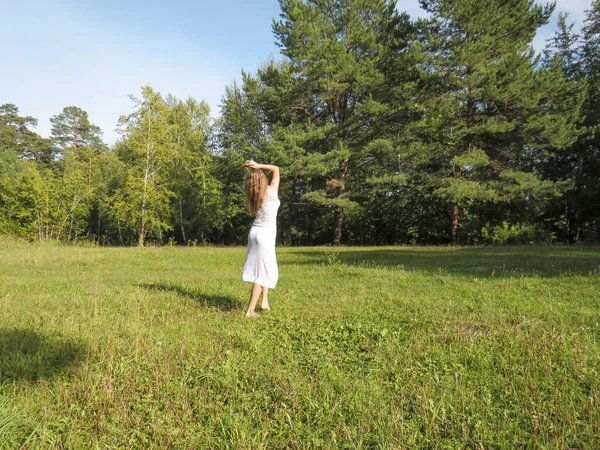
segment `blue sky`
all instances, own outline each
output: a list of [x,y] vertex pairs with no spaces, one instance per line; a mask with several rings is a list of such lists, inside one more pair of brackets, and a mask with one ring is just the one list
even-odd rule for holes
[[[173,0],[169,2],[153,0],[77,0],[40,0],[18,1],[0,0],[0,27],[5,37],[2,55],[3,68],[0,72],[0,103],[15,103],[23,115],[31,115],[39,120],[36,131],[45,137],[50,133],[49,118],[60,113],[64,106],[75,105],[87,111],[92,122],[100,126],[104,132],[104,140],[111,145],[119,136],[115,131],[118,116],[131,111],[130,94],[138,95],[142,86],[147,84],[164,94],[170,93],[181,98],[191,96],[209,103],[213,117],[218,114],[218,106],[226,86],[239,79],[241,70],[253,71],[271,57],[279,58],[279,50],[275,44],[271,29],[272,19],[280,14],[278,0]],[[591,0],[557,0],[557,10],[567,10],[579,29],[586,10],[590,8]],[[398,9],[409,12],[413,18],[423,15],[416,0],[398,0]],[[539,52],[544,46],[545,40],[555,32],[554,22],[539,31],[534,45]]]

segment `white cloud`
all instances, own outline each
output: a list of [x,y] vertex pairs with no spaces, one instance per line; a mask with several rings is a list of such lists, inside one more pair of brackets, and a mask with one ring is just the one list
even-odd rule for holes
[[422,17],[427,16],[425,12],[420,6],[418,0],[399,0],[396,7],[398,11],[406,12],[410,14],[411,18],[415,19],[418,17]]

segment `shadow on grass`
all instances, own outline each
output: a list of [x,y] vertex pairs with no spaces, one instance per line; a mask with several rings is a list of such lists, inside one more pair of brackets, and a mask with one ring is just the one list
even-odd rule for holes
[[66,371],[74,364],[82,360],[86,349],[84,344],[29,330],[11,329],[0,329],[0,381],[9,380],[33,381],[38,379],[56,376]]
[[591,273],[600,274],[600,246],[573,247],[561,246],[520,246],[518,247],[426,247],[422,248],[412,247],[362,249],[358,248],[323,248],[291,250],[281,260],[281,264],[323,264],[327,265],[340,264],[351,266],[401,268],[405,270],[421,270],[433,273],[448,273],[472,277],[517,277],[522,276],[543,278],[578,275],[587,276]]
[[152,291],[173,292],[178,295],[186,297],[196,301],[206,306],[210,306],[225,311],[240,310],[240,306],[234,298],[217,295],[212,295],[202,291],[200,288],[194,288],[182,284],[170,283],[144,283],[139,285],[139,286]]

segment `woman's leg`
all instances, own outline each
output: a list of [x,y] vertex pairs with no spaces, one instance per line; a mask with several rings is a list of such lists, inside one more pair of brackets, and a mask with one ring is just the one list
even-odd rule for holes
[[261,309],[264,310],[269,311],[270,309],[268,299],[268,292],[269,288],[265,286],[262,286],[262,296]]
[[262,290],[262,286],[258,285],[259,284],[254,283],[252,287],[250,298],[250,301],[246,314],[247,317],[256,317],[258,313],[255,313],[255,308]]

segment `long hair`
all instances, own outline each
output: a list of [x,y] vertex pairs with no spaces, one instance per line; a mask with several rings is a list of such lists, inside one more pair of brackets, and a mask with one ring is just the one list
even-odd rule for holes
[[267,188],[268,188],[268,180],[262,170],[258,169],[250,169],[246,176],[245,186],[246,202],[247,209],[250,213],[254,214],[260,210],[265,200]]

